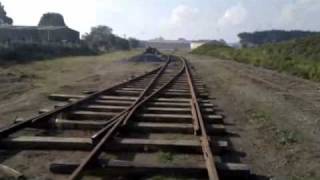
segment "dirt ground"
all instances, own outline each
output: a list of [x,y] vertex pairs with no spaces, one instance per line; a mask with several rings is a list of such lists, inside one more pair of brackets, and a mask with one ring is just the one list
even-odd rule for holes
[[[274,180],[320,180],[320,139],[320,84],[275,72],[227,60],[221,60],[203,56],[195,56],[183,53],[192,63],[207,85],[214,103],[221,108],[226,116],[228,131],[238,134],[240,137],[233,137],[232,142],[235,150],[246,154],[240,160],[250,165],[253,173],[262,179],[270,178]],[[137,51],[119,52],[96,57],[74,57],[43,61],[5,67],[0,67],[0,127],[10,124],[17,117],[26,117],[36,114],[38,109],[51,106],[53,102],[47,101],[47,95],[57,92],[79,93],[83,91],[106,87],[117,81],[125,79],[134,74],[140,74],[154,66],[154,64],[126,63],[117,60],[127,58],[138,53]],[[46,153],[41,151],[33,152],[23,151],[25,152],[0,152],[0,163],[22,170],[31,179],[56,179],[44,173],[48,170],[48,163],[43,163],[44,159],[49,162],[56,162],[65,158],[73,158],[77,162],[83,154],[79,152],[67,152],[63,154],[59,152]],[[43,172],[43,176],[31,176],[38,171]],[[55,154],[59,154],[60,160],[56,158]],[[15,158],[7,158],[8,154]],[[32,162],[28,166],[25,162]]]
[[[97,56],[75,57],[61,58],[50,60],[37,61],[26,64],[22,64],[6,66],[0,66],[0,128],[10,124],[18,117],[27,118],[36,115],[39,109],[53,106],[54,102],[48,100],[47,96],[52,93],[74,93],[78,94],[86,90],[97,90],[109,87],[134,75],[139,75],[156,67],[157,63],[142,64],[144,63],[130,63],[125,60],[142,52],[138,51],[128,51],[126,52],[118,52]],[[49,153],[42,151],[0,151],[0,163],[19,170],[30,179],[36,179],[40,180],[47,179],[63,179],[63,176],[53,176],[49,174],[49,166],[50,162],[57,162],[69,159],[79,162],[86,153],[82,152],[63,152],[53,151]],[[4,178],[0,174],[0,179]]]
[[262,179],[269,178],[275,180],[320,180],[320,174],[320,83],[312,82],[269,70],[235,62],[230,60],[221,60],[203,56],[196,56],[185,54],[193,64],[196,70],[206,83],[210,92],[212,98],[216,98],[213,102],[221,108],[226,116],[226,121],[229,125],[228,130],[241,136],[232,139],[232,143],[236,151],[244,152],[246,155],[240,159],[252,167],[252,171]]
[[97,56],[72,57],[49,60],[36,61],[28,64],[22,64],[7,66],[6,67],[0,66],[0,127],[12,122],[17,117],[27,117],[36,113],[34,109],[39,109],[51,105],[48,100],[47,96],[52,93],[66,92],[71,93],[80,93],[86,90],[96,90],[108,87],[120,80],[124,80],[133,75],[138,75],[150,70],[155,66],[151,64],[133,63],[127,63],[126,58],[139,54],[141,51],[130,51],[128,52],[118,52]]

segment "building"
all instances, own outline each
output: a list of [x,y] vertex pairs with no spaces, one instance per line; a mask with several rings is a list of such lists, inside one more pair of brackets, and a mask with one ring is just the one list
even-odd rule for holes
[[205,44],[210,42],[210,40],[199,40],[197,41],[192,41],[190,47],[191,45],[191,50],[195,49]]
[[192,41],[191,44],[191,50],[193,50],[205,44],[216,45],[220,45],[227,46],[227,44],[224,40],[220,39],[222,40],[204,40]]
[[190,50],[190,43],[189,41],[173,40],[152,40],[148,41],[145,41],[144,43],[146,47],[152,47],[161,50]]
[[80,39],[79,38],[80,34],[76,31],[69,28],[65,26],[41,26],[43,27],[37,26],[13,26],[4,25],[0,26],[0,42],[11,43],[17,42],[36,43],[48,43],[46,42],[64,43],[68,42],[71,43],[79,43]]
[[[58,25],[52,21],[52,22],[45,25],[33,26],[13,26],[8,24],[4,24],[0,25],[0,43],[12,43],[16,42],[29,43],[80,43],[80,33],[68,27],[64,24]],[[61,15],[53,13],[49,13],[44,15],[44,17],[55,17],[52,19],[57,19],[56,16],[59,15],[59,19],[64,22]],[[43,18],[40,19],[43,21]]]
[[197,48],[205,44],[212,44],[223,45],[227,45],[225,41],[223,40],[202,40],[190,41],[182,39],[176,40],[167,40],[161,39],[157,38],[159,39],[146,41],[142,44],[144,44],[144,47],[152,47],[161,50],[192,50]]

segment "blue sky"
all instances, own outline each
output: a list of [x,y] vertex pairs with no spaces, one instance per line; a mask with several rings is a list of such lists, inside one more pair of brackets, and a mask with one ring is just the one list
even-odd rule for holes
[[250,31],[270,29],[284,29],[288,30],[293,29],[311,30],[320,31],[320,21],[317,20],[320,10],[320,0],[26,0],[0,0],[5,7],[9,16],[13,18],[15,25],[36,25],[44,12],[57,12],[64,15],[67,25],[83,33],[88,32],[92,26],[101,24],[110,26],[116,34],[140,38],[141,39],[149,39],[161,36],[167,39],[175,39],[182,37],[189,39],[224,39],[230,42],[237,41],[237,33],[245,31]]

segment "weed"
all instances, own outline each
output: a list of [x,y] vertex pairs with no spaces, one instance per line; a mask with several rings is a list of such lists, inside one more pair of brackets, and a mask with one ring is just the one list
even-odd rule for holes
[[273,180],[320,180],[320,177],[310,176],[289,176],[291,177],[276,178]]
[[168,178],[164,176],[155,176],[150,179],[151,180],[167,180]]
[[257,111],[249,112],[249,122],[255,125],[257,125],[258,128],[265,126],[269,121],[270,123],[271,117],[271,115],[264,111],[259,110],[255,110]]
[[162,176],[158,175],[160,176],[155,176],[149,179],[152,180],[187,180],[190,178],[180,178],[176,177]]
[[281,130],[277,129],[276,132],[276,136],[278,140],[278,142],[282,145],[287,145],[297,143],[301,138],[301,134],[297,131],[289,130],[285,129],[287,130]]
[[320,36],[316,36],[318,37],[303,38],[295,41],[291,41],[279,43],[267,44],[257,47],[253,48],[249,48],[235,49],[227,46],[217,45],[204,45],[192,51],[193,54],[207,55],[219,58],[232,59],[239,62],[251,64],[267,68],[276,70],[280,72],[285,72],[289,74],[308,79],[316,81],[320,81],[320,47],[318,42],[320,41]]
[[165,163],[169,163],[173,161],[174,159],[174,157],[172,153],[168,152],[160,152],[158,158],[160,162]]
[[269,127],[272,129],[272,133],[274,133],[275,140],[280,144],[283,145],[288,145],[293,144],[298,142],[302,139],[302,135],[300,132],[293,130],[285,129],[281,129],[274,126],[272,121],[271,115],[264,111],[258,110],[256,110],[249,113],[249,122],[256,126],[258,128],[262,128]]

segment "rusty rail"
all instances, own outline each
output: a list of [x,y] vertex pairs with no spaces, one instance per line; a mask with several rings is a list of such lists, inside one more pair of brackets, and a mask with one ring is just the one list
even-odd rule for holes
[[110,87],[100,91],[94,93],[82,99],[73,102],[62,107],[60,107],[52,111],[38,115],[35,117],[30,118],[21,122],[16,123],[6,127],[0,129],[0,139],[7,137],[11,134],[15,133],[16,132],[33,124],[39,123],[40,122],[47,121],[55,117],[59,114],[63,112],[68,111],[97,97],[100,95],[119,87],[134,81],[136,81],[146,76],[156,72],[162,69],[164,67],[159,67],[155,69],[140,76],[134,78],[127,81],[118,83]]
[[[102,172],[110,172],[116,170],[121,175],[126,172],[132,173],[157,174],[177,173],[185,177],[198,175],[213,180],[223,179],[222,175],[231,175],[231,179],[235,179],[249,172],[248,167],[240,163],[232,163],[215,160],[214,155],[218,157],[220,152],[228,148],[228,142],[214,135],[227,135],[223,123],[223,117],[215,112],[214,105],[210,103],[207,92],[200,79],[194,76],[187,60],[182,57],[170,56],[165,64],[143,75],[89,95],[72,95],[54,96],[67,101],[76,97],[80,99],[46,113],[0,130],[0,147],[7,149],[13,148],[28,149],[63,150],[83,150],[88,151],[88,155],[78,164],[51,164],[50,168],[51,172],[71,174],[68,179],[73,180],[81,179],[88,172],[94,171],[98,174]],[[200,162],[181,164],[163,164],[155,162],[125,161],[109,159],[103,159],[102,152],[113,152],[119,149],[119,153],[126,152],[162,152],[162,150],[194,155],[201,158]],[[50,123],[54,124],[54,129],[63,125],[61,130],[77,129],[92,132],[90,128],[95,128],[94,134],[85,137],[35,136],[10,136],[11,134],[28,127],[51,131]],[[149,133],[170,133],[185,134],[193,137],[189,140],[182,138],[172,140],[164,139],[143,138]],[[143,136],[128,135],[135,130]]]
[[201,140],[200,138],[203,153],[209,177],[210,180],[219,180],[219,178],[217,170],[213,156],[210,144],[209,142],[210,142],[209,138],[207,134],[206,124],[205,123],[202,114],[198,101],[196,90],[194,86],[193,78],[186,60],[184,58],[184,62],[186,67],[186,72],[190,89],[192,100],[191,100],[194,123],[194,129],[198,130],[198,128],[200,124],[201,136]]
[[147,92],[148,92],[155,82],[158,79],[165,69],[170,62],[170,56],[168,56],[168,59],[164,66],[161,68],[153,79],[153,80],[149,82],[149,83],[143,91],[131,106],[123,111],[113,118],[106,123],[106,126],[92,136],[92,140],[95,142],[99,139],[103,137],[103,135],[107,133],[110,128],[114,125],[118,123],[116,122],[122,119],[132,112],[137,105],[143,98]]
[[103,147],[111,137],[114,132],[119,128],[121,124],[126,125],[128,121],[136,111],[139,107],[140,107],[147,101],[156,95],[160,92],[179,76],[185,69],[185,66],[183,66],[177,75],[173,77],[170,81],[165,84],[160,88],[151,94],[151,95],[144,97],[147,92],[151,90],[150,89],[155,82],[160,76],[166,67],[167,66],[164,66],[154,79],[150,82],[146,89],[141,94],[138,99],[135,103],[130,109],[128,113],[121,116],[116,119],[110,124],[101,130],[92,137],[95,140],[102,136],[103,136],[101,140],[99,142],[85,159],[77,168],[72,174],[69,179],[70,180],[77,180],[81,178],[81,173],[88,167],[93,164],[103,150]]

